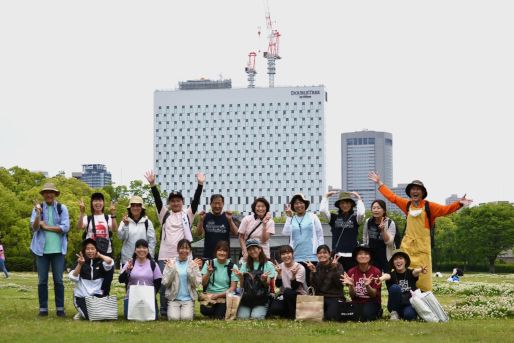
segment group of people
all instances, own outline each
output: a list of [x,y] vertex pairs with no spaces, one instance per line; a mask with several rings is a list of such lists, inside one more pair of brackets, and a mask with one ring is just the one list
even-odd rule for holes
[[[199,205],[205,179],[202,173],[196,174],[197,186],[191,204],[186,208],[182,192],[171,191],[164,206],[156,182],[156,175],[151,171],[144,174],[150,185],[161,227],[159,252],[155,262],[153,258],[157,243],[154,225],[145,214],[145,206],[141,197],[131,196],[126,214],[118,225],[115,206],[111,204],[108,215],[104,213],[104,196],[100,193],[93,193],[90,205],[91,215],[87,216],[84,203],[79,203],[80,215],[77,228],[83,231],[83,248],[77,255],[77,264],[69,274],[69,279],[75,282],[74,303],[78,311],[75,319],[88,318],[85,297],[109,295],[114,269],[112,238],[114,231],[122,241],[120,282],[127,285],[124,312],[126,318],[130,286],[139,284],[152,285],[160,295],[159,306],[155,301],[155,313],[172,320],[193,320],[195,301],[199,301],[201,314],[221,320],[226,315],[228,297],[242,293],[237,318],[263,319],[268,316],[295,317],[297,295],[307,295],[310,288],[324,299],[324,320],[341,320],[344,312],[352,311],[354,320],[365,321],[380,318],[382,314],[381,297],[382,281],[386,282],[389,294],[388,307],[392,319],[413,320],[417,315],[409,304],[410,291],[419,288],[424,291],[431,290],[430,228],[436,217],[454,212],[471,201],[464,197],[451,205],[445,206],[426,201],[427,191],[421,181],[414,181],[405,188],[409,199],[397,196],[382,183],[378,174],[371,172],[368,178],[376,183],[384,197],[398,206],[407,216],[407,225],[400,250],[395,244],[396,227],[394,221],[388,218],[384,200],[374,200],[371,207],[372,217],[365,221],[365,208],[359,194],[342,192],[335,204],[338,213],[329,212],[328,199],[334,192],[325,193],[319,209],[328,218],[332,233],[332,247],[326,246],[319,217],[308,210],[310,203],[303,194],[295,194],[285,209],[287,218],[282,232],[290,236],[290,244],[280,248],[280,262],[270,260],[270,238],[276,231],[270,212],[270,204],[264,197],[256,198],[251,207],[252,214],[244,217],[238,228],[230,211],[224,211],[224,197],[218,193],[210,197],[211,213],[201,212],[197,233],[205,235],[203,258],[192,258],[192,224]],[[54,184],[46,184],[40,192],[44,201],[35,204],[30,221],[34,233],[30,248],[36,256],[38,276],[39,315],[48,316],[48,271],[52,265],[57,316],[64,316],[64,287],[62,277],[67,244],[66,235],[70,227],[67,207],[56,200],[60,193]],[[230,260],[230,236],[238,236],[242,252],[240,261]],[[358,228],[364,222],[362,245],[358,240]],[[350,297],[345,299],[345,286]]]

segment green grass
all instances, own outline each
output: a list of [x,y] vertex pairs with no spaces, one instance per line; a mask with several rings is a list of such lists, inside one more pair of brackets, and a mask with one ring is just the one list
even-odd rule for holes
[[[144,323],[124,321],[91,323],[84,321],[75,321],[71,318],[76,312],[72,303],[72,284],[66,282],[66,299],[67,319],[57,318],[53,310],[53,290],[50,285],[50,315],[46,318],[38,318],[37,283],[37,275],[33,273],[12,273],[9,279],[0,278],[0,341],[5,342],[135,342],[145,343],[163,341],[180,342],[333,342],[348,342],[353,339],[369,342],[514,342],[514,317],[484,319],[452,320],[448,323],[400,322],[390,322],[385,319],[371,323],[303,323],[283,320],[249,321],[235,321],[231,322],[204,320],[199,316],[192,322],[170,322],[162,320]],[[462,285],[469,281],[480,284],[500,285],[509,288],[514,286],[514,275],[467,274],[463,279]],[[454,294],[436,294],[443,305],[448,306],[467,298],[458,291]],[[114,283],[113,292],[122,300],[124,293],[124,286]],[[436,283],[445,287],[445,280],[436,279]],[[121,301],[119,301],[121,316],[122,312]],[[383,297],[384,304],[387,298]]]

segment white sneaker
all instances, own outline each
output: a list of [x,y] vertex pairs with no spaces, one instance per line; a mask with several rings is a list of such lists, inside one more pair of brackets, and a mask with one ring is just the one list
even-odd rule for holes
[[399,318],[399,314],[395,311],[392,311],[391,313],[390,311],[390,320],[393,321],[397,321],[401,318]]
[[76,313],[78,314],[74,315],[73,320],[81,320],[82,318],[80,314],[81,313]]

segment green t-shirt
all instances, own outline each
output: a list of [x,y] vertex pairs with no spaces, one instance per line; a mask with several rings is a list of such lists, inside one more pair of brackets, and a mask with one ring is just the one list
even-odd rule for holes
[[[44,254],[58,253],[62,253],[61,244],[61,234],[44,230],[45,238]],[[43,217],[46,219],[46,224],[50,226],[55,226],[54,219],[54,205],[51,206],[47,206],[47,215]]]
[[[263,267],[263,271],[264,273],[268,273],[269,278],[275,278],[276,274],[276,270],[271,262],[267,261],[264,265]],[[243,263],[240,270],[243,273],[248,272],[247,265],[247,263]],[[258,270],[259,266],[259,262],[258,261],[254,261],[254,266],[253,270],[255,271]]]
[[[218,263],[217,259],[213,260],[215,271],[210,277],[208,285],[206,289],[207,293],[223,293],[227,291],[230,287],[230,282],[238,282],[239,280],[237,276],[235,275],[234,270],[239,269],[235,263],[232,268],[231,279],[229,283],[228,276],[227,267],[230,260],[228,260],[223,264]],[[202,270],[202,275],[207,275],[207,263],[204,263]]]

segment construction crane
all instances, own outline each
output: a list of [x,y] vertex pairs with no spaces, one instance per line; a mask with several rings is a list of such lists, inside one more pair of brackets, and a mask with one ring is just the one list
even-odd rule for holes
[[248,55],[248,62],[246,67],[245,68],[245,72],[246,72],[248,76],[247,81],[248,79],[248,88],[255,88],[255,76],[257,73],[255,68],[256,52],[250,52]]
[[263,57],[267,59],[268,72],[269,80],[269,87],[272,88],[274,87],[274,78],[276,73],[275,62],[278,59],[282,59],[279,55],[279,42],[280,34],[278,30],[274,28],[270,13],[269,6],[266,6],[266,22],[268,33],[268,50],[263,53]]

